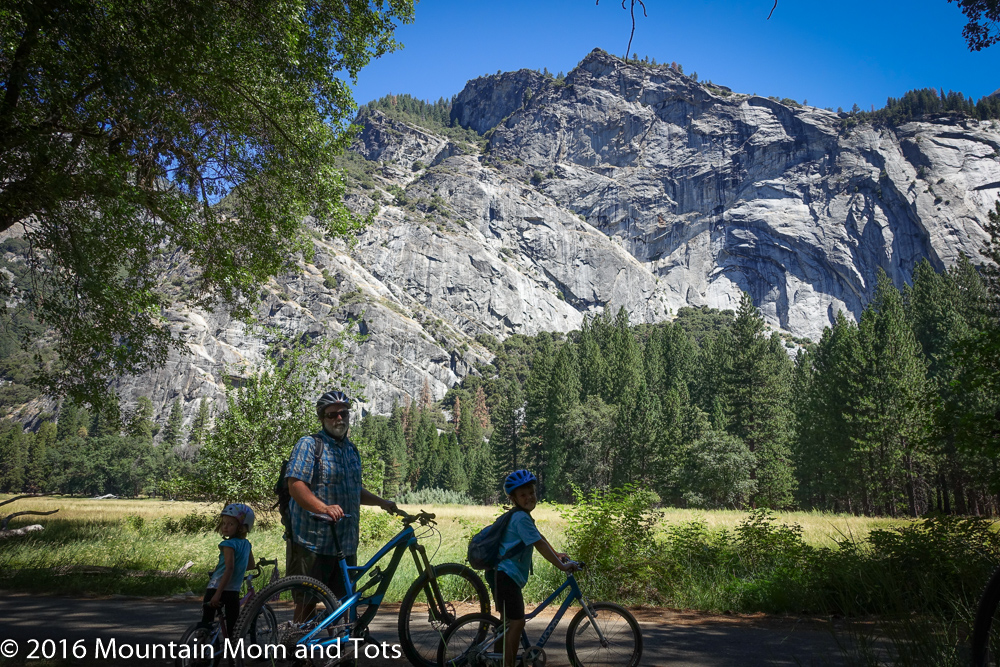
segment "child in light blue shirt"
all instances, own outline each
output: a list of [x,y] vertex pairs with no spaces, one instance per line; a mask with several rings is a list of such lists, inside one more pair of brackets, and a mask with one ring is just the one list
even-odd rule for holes
[[239,594],[246,570],[254,567],[251,544],[246,538],[254,523],[254,514],[252,509],[244,504],[230,504],[225,507],[220,518],[219,531],[223,539],[219,544],[219,561],[209,580],[203,603],[203,616],[201,626],[209,627],[218,607],[225,607],[226,628],[230,637],[235,628],[240,606]]

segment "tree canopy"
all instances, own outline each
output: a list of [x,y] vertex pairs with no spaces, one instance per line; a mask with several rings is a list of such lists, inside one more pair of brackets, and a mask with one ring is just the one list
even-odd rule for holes
[[162,362],[176,341],[165,324],[163,310],[171,304],[161,285],[162,258],[179,252],[198,274],[189,303],[206,308],[222,303],[237,315],[251,314],[258,286],[281,270],[305,241],[303,219],[312,215],[331,235],[346,235],[360,223],[341,204],[343,185],[333,161],[352,136],[348,124],[355,107],[347,85],[370,60],[398,47],[393,38],[395,23],[412,21],[414,0],[285,1],[241,0],[20,0],[0,11],[0,232],[23,224],[32,279],[18,283],[4,280],[4,301],[29,306],[56,335],[57,362],[43,367],[41,379],[48,390],[87,399],[101,395],[115,376],[140,373]]
[[948,0],[949,3],[954,2],[958,3],[969,21],[963,30],[963,36],[966,38],[969,50],[979,51],[1000,41],[1000,0]]

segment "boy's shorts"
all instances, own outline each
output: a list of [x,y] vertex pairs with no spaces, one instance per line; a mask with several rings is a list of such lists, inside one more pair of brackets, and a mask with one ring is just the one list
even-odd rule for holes
[[504,572],[497,570],[496,574],[494,594],[497,610],[505,620],[510,621],[524,620],[525,616],[525,609],[522,591],[515,581]]

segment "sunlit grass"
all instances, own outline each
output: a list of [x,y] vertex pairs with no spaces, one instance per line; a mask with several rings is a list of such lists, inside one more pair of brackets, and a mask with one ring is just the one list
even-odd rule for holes
[[[10,528],[39,523],[46,529],[23,537],[0,541],[0,587],[27,590],[57,590],[82,593],[171,594],[202,590],[218,556],[219,536],[207,529],[220,509],[218,504],[166,501],[158,499],[115,499],[101,500],[53,496],[20,500],[0,508],[0,515],[23,510],[60,510],[56,515],[15,517]],[[422,509],[437,514],[437,532],[417,529],[433,562],[464,562],[469,537],[492,520],[501,511],[500,507],[445,505],[403,505],[411,513]],[[893,525],[893,520],[805,512],[777,513],[781,522],[800,524],[805,542],[819,546],[831,546],[834,540],[849,535],[860,541],[873,529]],[[711,530],[734,528],[747,514],[739,511],[703,511],[668,509],[662,511],[661,528],[698,519],[704,521]],[[277,558],[284,573],[285,548],[281,527],[258,524],[250,536],[255,557]],[[566,525],[557,505],[541,504],[532,514],[540,531],[559,549],[564,545]],[[527,600],[542,600],[562,576],[540,557],[535,559],[535,574],[525,592]],[[405,554],[387,594],[387,601],[399,601],[417,574],[413,559]],[[177,532],[177,523],[193,514],[202,515],[201,528],[195,532]],[[377,542],[362,544],[358,561],[365,562],[393,533],[385,532]],[[188,576],[169,576],[190,561],[195,562]],[[13,496],[0,494],[0,502]],[[107,568],[114,571],[96,571],[92,568]]]

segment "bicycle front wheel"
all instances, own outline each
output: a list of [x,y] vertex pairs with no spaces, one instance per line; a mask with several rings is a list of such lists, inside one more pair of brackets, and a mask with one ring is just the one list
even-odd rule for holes
[[[290,665],[303,662],[297,654],[300,640],[311,632],[339,606],[338,599],[326,585],[315,579],[304,576],[294,576],[281,579],[267,586],[243,605],[232,642],[243,650],[235,656],[235,663],[240,666],[259,665]],[[318,639],[327,639],[347,634],[349,627],[336,622],[325,628]],[[319,665],[325,662],[318,653],[310,654]],[[322,657],[336,657],[337,647],[327,649],[333,653]]]
[[433,667],[437,665],[438,647],[447,628],[461,615],[472,613],[490,614],[489,594],[482,580],[473,569],[457,563],[445,563],[433,567],[431,571],[424,572],[411,586],[403,598],[399,615],[399,632],[402,649],[410,663],[416,667]]
[[973,630],[972,643],[972,661],[973,667],[993,667],[1000,664],[1000,568],[993,575],[987,584],[978,604]]
[[449,626],[438,645],[437,663],[438,667],[485,667],[490,663],[485,653],[490,651],[500,625],[499,619],[487,614],[476,613],[462,616]]
[[598,602],[587,605],[595,619],[592,623],[586,609],[581,609],[572,620],[567,631],[567,650],[572,667],[637,667],[642,654],[643,645],[641,632],[637,622],[630,612],[615,603]]

